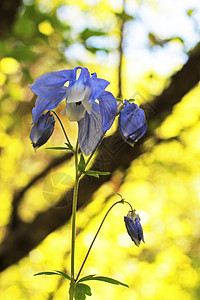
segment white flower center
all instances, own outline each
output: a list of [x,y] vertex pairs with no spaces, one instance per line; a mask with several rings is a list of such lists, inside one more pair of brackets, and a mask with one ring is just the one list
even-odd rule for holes
[[86,86],[82,84],[76,83],[71,87],[70,87],[67,93],[67,103],[70,103],[81,102],[85,99],[87,98],[87,101],[91,92],[91,89],[87,86]]
[[82,84],[76,83],[68,90],[66,100],[66,105],[63,111],[63,114],[66,114],[69,120],[72,121],[77,121],[81,120],[84,116],[86,111],[90,114],[91,114],[92,108],[92,104],[88,102],[89,97],[91,93],[91,88]]

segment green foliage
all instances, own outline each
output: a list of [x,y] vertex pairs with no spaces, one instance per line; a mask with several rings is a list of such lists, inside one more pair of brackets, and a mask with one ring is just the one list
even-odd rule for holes
[[136,18],[135,17],[131,15],[124,12],[120,13],[115,13],[115,14],[118,18],[124,22],[128,21],[132,21]]
[[116,285],[121,285],[126,287],[130,287],[128,285],[121,282],[112,278],[107,277],[103,276],[93,275],[88,275],[86,276],[81,278],[78,282],[80,282],[92,280],[102,281],[105,282]]
[[34,274],[34,276],[47,275],[57,275],[65,278],[69,280],[72,278],[67,274],[63,272],[59,271],[55,270],[57,271],[49,271],[41,272]]
[[89,28],[85,28],[80,34],[80,36],[84,41],[91,37],[98,36],[105,36],[109,33],[108,32],[101,30],[96,30]]
[[67,145],[67,149],[73,151],[74,151],[73,148],[73,146],[69,143],[64,143]]
[[48,147],[44,149],[53,150],[72,150],[68,147]]
[[117,285],[121,285],[127,287],[129,286],[119,281],[108,277],[95,275],[88,275],[83,277],[76,283],[75,292],[75,299],[78,300],[84,300],[86,299],[86,295],[90,296],[92,295],[91,290],[91,289],[88,285],[84,284],[82,284],[82,282],[87,281],[93,280],[106,282],[112,284]]
[[86,295],[91,296],[92,296],[91,289],[88,285],[80,283],[77,283],[75,287],[75,294],[74,296],[75,300],[84,300],[86,299]]
[[98,178],[99,178],[99,175],[106,175],[104,176],[109,175],[110,175],[110,172],[103,172],[97,171],[90,170],[82,172],[87,175],[92,176]]
[[81,174],[84,173],[86,165],[85,160],[83,154],[81,154],[78,166],[78,169]]

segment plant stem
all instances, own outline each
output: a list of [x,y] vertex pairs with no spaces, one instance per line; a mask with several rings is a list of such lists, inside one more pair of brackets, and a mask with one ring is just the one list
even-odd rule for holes
[[105,220],[107,216],[113,207],[119,203],[127,203],[131,208],[133,211],[131,204],[123,199],[122,199],[118,201],[113,204],[109,209],[105,215],[95,235],[92,241],[85,257],[79,271],[77,276],[75,280],[76,283],[78,279],[85,264],[90,252],[95,241],[98,235]]
[[76,229],[76,213],[77,207],[78,189],[79,184],[78,165],[78,141],[76,146],[75,153],[75,181],[73,198],[72,217],[72,226],[71,245],[71,274],[70,293],[70,300],[73,300],[75,285],[74,271],[75,269],[75,247]]
[[68,137],[64,127],[60,118],[56,112],[52,110],[53,114],[54,113],[58,120],[60,124],[66,139],[69,144],[71,145],[71,143]]

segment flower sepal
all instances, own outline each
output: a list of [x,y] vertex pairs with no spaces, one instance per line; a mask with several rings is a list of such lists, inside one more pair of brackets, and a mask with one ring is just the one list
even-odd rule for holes
[[125,225],[128,233],[132,240],[135,244],[137,246],[139,246],[142,240],[145,244],[144,238],[142,226],[141,226],[139,214],[136,214],[136,210],[135,209],[131,211],[129,211],[128,215],[124,217]]
[[133,146],[138,140],[140,138],[145,134],[147,127],[145,120],[145,116],[144,111],[140,108],[136,104],[132,102],[135,99],[130,99],[130,101],[126,100],[124,102],[124,107],[125,108],[120,111],[119,121],[119,125],[120,131],[122,136],[125,141],[126,142]]
[[46,114],[42,114],[32,128],[30,135],[30,139],[35,150],[36,149],[40,147],[46,143],[51,136],[54,130],[55,122],[54,116],[48,111]]

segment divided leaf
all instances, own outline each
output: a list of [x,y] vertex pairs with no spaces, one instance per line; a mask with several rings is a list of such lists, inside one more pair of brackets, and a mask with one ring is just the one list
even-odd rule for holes
[[84,173],[86,165],[85,160],[83,154],[81,154],[80,159],[78,166],[78,170],[82,173]]
[[68,149],[74,151],[73,148],[73,146],[69,143],[65,143]]
[[112,278],[101,276],[97,276],[95,277],[90,280],[95,280],[102,281],[116,285],[123,285],[121,286],[129,287],[128,285]]
[[88,285],[80,283],[77,283],[75,287],[75,291],[74,296],[75,300],[84,300],[86,299],[86,295],[90,296],[92,295],[91,290],[91,289]]
[[87,175],[92,176],[98,178],[99,178],[99,175],[110,175],[110,172],[105,172],[97,171],[90,170],[82,172]]
[[88,280],[92,280],[93,277],[97,275],[95,274],[93,275],[87,275],[83,277],[79,280],[77,281],[80,282],[87,281]]
[[53,150],[72,150],[70,148],[66,147],[48,147],[44,149]]
[[86,276],[80,279],[78,282],[81,282],[90,280],[94,280],[101,281],[116,285],[121,285],[126,287],[130,287],[128,285],[119,281],[115,279],[103,276],[91,275],[87,275],[89,276]]
[[71,277],[67,274],[61,271],[57,270],[54,271],[60,274],[60,276],[61,276],[69,280],[71,280]]
[[69,280],[71,279],[69,275],[63,272],[55,270],[56,271],[51,271],[41,272],[34,274],[34,276],[43,275],[56,275],[61,276]]

